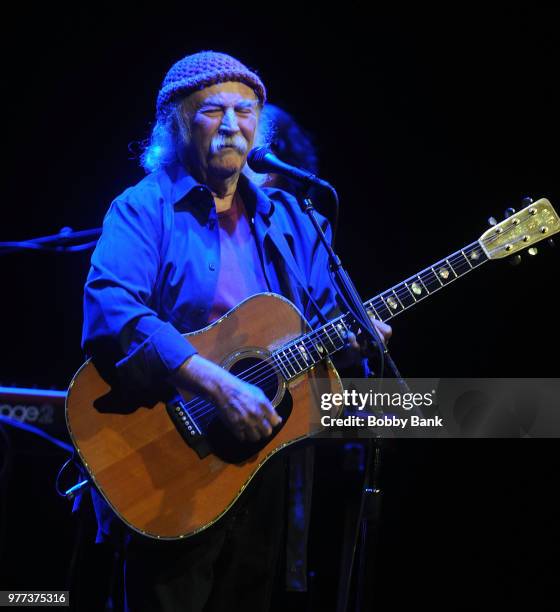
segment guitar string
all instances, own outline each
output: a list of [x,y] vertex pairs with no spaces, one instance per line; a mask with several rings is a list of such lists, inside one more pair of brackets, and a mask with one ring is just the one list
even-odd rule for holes
[[[283,375],[274,366],[274,353],[271,357],[248,369],[236,375],[245,382],[257,385],[263,390],[270,389],[270,385],[264,383],[274,382],[278,379],[278,374]],[[318,336],[323,346],[326,338],[334,347],[333,353],[343,348],[344,344],[337,346],[336,341],[340,342],[341,338],[338,334],[338,331],[334,341],[326,327],[323,327],[295,340],[288,343],[282,351],[284,353],[291,352],[292,348],[296,343],[305,345],[305,341],[313,343],[312,336]],[[204,418],[215,413],[216,409],[213,403],[200,397],[200,401],[188,407],[188,412],[192,418],[208,420]],[[309,367],[307,363],[302,371],[301,364],[296,357],[289,357],[284,361],[280,360],[280,363],[287,372],[286,363],[291,366],[295,373],[294,377],[304,372]],[[335,320],[328,325],[334,327]],[[258,377],[253,379],[249,374],[255,375]],[[342,315],[339,319],[343,319],[346,315]],[[319,351],[315,349],[319,357]],[[439,284],[437,289],[442,288]]]
[[[278,374],[282,375],[275,366],[274,359],[275,353],[269,358],[262,361],[258,364],[238,374],[238,377],[245,381],[259,386],[264,390],[264,383],[268,381],[276,381]],[[291,351],[293,346],[307,342],[311,342],[313,347],[313,341],[312,336],[316,336],[324,346],[325,338],[332,344],[335,349],[334,352],[343,348],[344,344],[337,346],[326,327],[311,332],[305,336],[297,338],[286,345],[282,352]],[[195,399],[193,404],[188,405],[188,411],[191,418],[203,418],[207,415],[216,411],[215,407],[212,403],[205,399],[199,397],[199,402]],[[280,364],[287,372],[286,363],[291,366],[294,371],[296,376],[304,372],[310,366],[306,363],[302,371],[300,362],[296,357],[288,358],[283,361],[280,358]],[[258,378],[249,377],[250,374],[258,376],[266,374],[264,377]],[[443,287],[439,283],[436,289],[432,293]],[[335,320],[328,325],[334,327]],[[341,340],[340,336],[335,336],[335,340]],[[467,272],[474,268],[468,267]],[[315,348],[316,353],[319,355],[319,351]],[[338,318],[343,319],[345,314]],[[423,297],[426,297],[431,294],[427,294]],[[395,316],[398,312],[391,315]],[[308,352],[311,351],[306,347]]]
[[[274,369],[274,353],[271,357],[264,360],[238,374],[238,377],[247,382],[261,386],[266,381],[270,379],[276,379],[277,375]],[[322,345],[326,339],[335,347],[335,351],[341,349],[343,345],[337,347],[325,326],[302,337],[295,339],[286,345],[282,350],[283,353],[291,352],[296,344],[306,343],[305,341],[312,341],[311,336],[319,334],[322,338],[318,337]],[[189,413],[192,418],[200,418],[210,412],[214,412],[215,409],[212,403],[207,400],[201,398],[199,402],[189,405]],[[288,373],[286,362],[294,371],[296,376],[304,371],[308,366],[301,370],[301,364],[296,357],[289,357],[279,360],[282,367],[283,365]],[[272,368],[272,373],[260,379],[248,378],[249,374],[259,375]],[[381,299],[381,303],[391,316],[381,320],[386,320],[393,317],[400,312],[402,312],[406,307],[397,312],[391,312]],[[426,297],[446,285],[441,285],[438,280],[436,287],[431,291],[427,289],[428,293],[422,297]],[[465,260],[462,253],[460,255],[456,253],[455,258],[465,266]],[[342,316],[329,323],[329,326],[333,327],[336,321],[344,318],[345,315]],[[474,268],[469,265],[461,275],[465,274]],[[366,303],[367,307],[376,300],[380,300],[380,298],[374,298]],[[463,251],[467,251],[472,246],[478,243],[474,243],[464,248]],[[416,275],[420,277],[422,273],[427,271],[427,269]],[[392,292],[394,290],[389,290],[380,295]],[[430,269],[430,274],[435,275],[434,271]],[[451,260],[453,256],[451,256],[446,259]],[[413,306],[414,301],[408,307]],[[377,309],[381,310],[379,305]]]
[[[465,266],[466,259],[468,267],[463,270],[459,270],[457,277],[462,276],[467,272],[484,263],[490,258],[484,252],[485,260],[471,264],[469,257],[479,247],[481,243],[487,246],[503,237],[515,229],[520,227],[535,217],[528,212],[525,218],[515,225],[513,223],[507,228],[499,233],[497,232],[483,239],[480,239],[470,244],[444,259],[440,260],[428,268],[426,268],[417,274],[408,278],[404,281],[373,298],[366,303],[373,306],[374,311],[376,303],[380,303],[379,309],[384,309],[391,315],[386,320],[405,309],[413,305],[416,301],[412,302],[401,310],[394,311],[386,305],[384,296],[392,297],[392,293],[402,302],[401,298],[411,298],[411,290],[405,285],[410,282],[414,283],[419,277],[422,282],[426,280],[433,283],[433,279],[422,277],[426,274],[439,278],[434,269],[439,266],[444,266],[447,262],[455,274],[455,268],[459,266]],[[426,285],[426,288],[429,294],[433,293],[439,288],[455,279],[452,279],[444,284],[436,285],[436,289],[430,290]],[[438,283],[442,282],[438,279]]]
[[[283,377],[281,372],[274,361],[274,353],[271,357],[263,360],[256,365],[238,374],[237,377],[246,382],[257,385],[262,387],[262,383],[269,380],[276,380],[279,374]],[[199,418],[203,416],[208,412],[206,409],[208,405],[214,410],[212,403],[202,397],[197,404],[195,397],[194,404],[187,403],[189,415],[194,418]],[[295,358],[279,361],[289,375],[289,370],[285,367],[287,361],[294,371],[294,377],[302,373],[309,367],[308,365],[301,371],[301,364]],[[318,341],[324,345],[324,338],[328,338],[328,340],[334,347],[333,353],[343,348],[344,344],[337,345],[328,333],[320,331],[323,338]],[[267,373],[263,378],[252,378],[247,376],[249,373],[257,376]],[[321,353],[316,349],[315,351],[319,357]],[[300,336],[299,343],[303,342]],[[297,369],[292,365],[296,363]],[[307,341],[311,341],[308,336]],[[309,335],[313,335],[312,331]],[[340,343],[340,336],[338,340]],[[314,331],[319,332],[319,330]]]
[[[513,223],[506,229],[498,233],[497,229],[488,237],[474,242],[444,259],[440,260],[428,268],[426,268],[414,276],[408,278],[394,287],[387,290],[377,296],[368,302],[370,304],[377,300],[386,308],[389,313],[393,316],[390,307],[387,307],[383,298],[386,295],[390,297],[393,292],[402,303],[402,297],[410,297],[410,289],[406,287],[406,283],[410,282],[414,283],[419,276],[423,282],[422,274],[432,274],[438,278],[433,268],[440,266],[444,266],[446,262],[448,263],[454,273],[456,264],[464,265],[466,258],[468,262],[467,252],[469,256],[480,247],[481,243],[488,246],[502,238],[515,229],[520,227],[535,217],[528,212],[525,218],[515,225]],[[486,259],[482,262],[475,263],[471,268],[472,263],[465,271],[460,271],[461,276],[478,265],[485,262],[489,257],[484,253]]]
[[[264,384],[273,381],[276,388],[277,375],[282,375],[275,366],[275,364],[269,359],[257,365],[261,366],[257,368],[254,366],[238,375],[245,381],[259,386],[263,391],[270,388],[269,384]],[[201,401],[196,402],[189,407],[189,414],[194,418],[202,419],[205,421],[200,425],[207,425],[212,416],[216,411],[215,406],[210,402],[204,399],[200,398]],[[294,371],[296,376],[302,373],[309,368],[309,364],[305,363],[305,368],[301,369],[301,364],[298,359],[294,358],[286,360]],[[331,337],[327,330],[316,333],[320,330],[316,330],[315,336],[321,339],[321,343],[326,337],[331,343],[336,351],[341,349],[343,345],[337,346]],[[260,376],[268,369],[268,375],[257,379],[247,375],[252,374]],[[305,344],[305,340],[312,341],[308,335],[306,338],[298,338],[296,342]],[[280,361],[286,371],[288,371],[285,362]],[[442,288],[442,286],[438,286],[437,289]],[[288,350],[288,346],[283,352]],[[394,316],[399,313],[394,313]]]
[[[238,376],[243,380],[257,385],[267,379],[250,379],[246,377],[252,374],[257,375],[263,373],[271,367],[274,367],[274,360],[275,356],[288,373],[290,372],[286,366],[290,366],[294,372],[298,372],[301,368],[301,362],[295,357],[289,355],[294,349],[296,344],[303,344],[311,342],[313,347],[313,335],[326,350],[325,343],[327,341],[332,344],[335,350],[340,350],[343,346],[338,347],[331,337],[332,333],[328,331],[327,327],[335,327],[336,322],[343,319],[347,315],[343,315],[330,322],[327,326],[313,331],[308,334],[301,336],[286,344],[281,352],[285,354],[284,358],[279,356],[279,352],[275,353],[270,357],[243,371]],[[379,301],[385,310],[389,313],[389,317],[382,318],[381,320],[387,320],[399,313],[393,313],[380,298],[374,298],[365,304],[366,308],[371,308],[371,304]],[[442,287],[439,283],[431,291],[427,288],[427,293],[421,298],[410,304],[408,308],[421,299],[430,295]],[[459,261],[466,265],[463,256],[456,256]],[[465,270],[460,272],[462,275],[472,269],[469,265]],[[190,406],[191,410],[195,410],[199,407],[196,403]],[[192,412],[190,416],[199,416],[201,412]],[[435,284],[435,281],[426,281],[428,285]],[[320,358],[319,351],[315,347],[315,351]],[[382,295],[393,292],[390,290],[383,293]],[[305,358],[300,355],[300,359],[305,362]],[[381,306],[377,305],[377,310],[381,310]],[[307,351],[312,354],[309,348],[305,347]],[[434,275],[434,271],[430,271],[430,274]],[[305,363],[304,371],[308,366]],[[416,276],[421,276],[421,272]]]
[[[376,311],[375,304],[378,310],[385,310],[390,315],[379,319],[385,321],[393,317],[444,286],[451,281],[442,284],[439,279],[437,285],[434,280],[421,275],[427,274],[438,278],[433,268],[438,265],[447,262],[453,271],[457,268],[461,276],[487,260],[477,262],[473,265],[469,261],[468,257],[480,246],[479,241],[475,241],[467,246],[446,258],[438,261],[434,265],[424,269],[414,276],[410,277],[398,285],[382,293],[365,303],[366,308],[371,308]],[[386,304],[383,296],[394,294],[400,299],[405,297],[410,298],[412,291],[406,286],[406,282],[419,278],[426,288],[427,294],[417,299],[413,297],[414,301],[404,306],[401,310],[393,311]],[[495,242],[498,238],[511,231],[526,221],[525,220],[516,225],[512,225],[502,232],[494,234],[480,241],[486,243]],[[282,352],[291,351],[296,344],[304,342],[308,335],[297,338],[285,346]],[[300,369],[300,364],[297,359],[288,357],[287,362],[294,370],[293,363]],[[248,374],[255,368],[259,368],[260,363],[244,371],[240,375]],[[327,339],[334,345],[329,333],[325,332]],[[337,320],[343,319],[345,315],[329,323],[331,327]],[[533,215],[527,214],[527,220],[533,218]],[[265,370],[269,360],[265,360]],[[436,287],[429,289],[430,284]],[[463,269],[459,269],[460,265]]]
[[[476,241],[444,259],[440,260],[430,267],[423,270],[416,275],[409,278],[392,289],[387,290],[376,297],[366,302],[366,308],[372,307],[375,312],[374,302],[379,301],[391,316],[380,320],[388,320],[411,306],[419,300],[417,299],[399,310],[392,312],[386,305],[383,296],[393,294],[398,297],[411,296],[411,290],[404,285],[412,279],[417,278],[430,281],[422,278],[422,274],[431,274],[437,277],[433,268],[441,263],[447,262],[453,271],[459,263],[464,267],[467,259],[467,252],[470,256],[480,244]],[[238,377],[247,382],[261,386],[266,381],[270,379],[276,379],[277,375],[274,370],[274,355],[240,373]],[[295,344],[305,344],[306,340],[312,342],[311,336],[321,334],[335,347],[335,351],[340,350],[344,345],[337,347],[325,326],[290,342],[283,348],[282,352],[292,351]],[[202,400],[198,403],[195,403],[189,407],[189,414],[193,417],[201,418],[210,411],[200,411],[207,403],[214,410],[214,405],[206,400]],[[303,373],[309,366],[306,362],[303,370],[301,370],[301,364],[296,357],[289,357],[283,362],[279,358],[280,364],[285,367],[286,363],[296,372]],[[520,223],[512,226],[498,234],[497,233],[481,241],[486,244],[494,242],[520,225]],[[248,374],[259,375],[272,368],[272,374],[261,379],[255,379],[247,378]],[[432,293],[446,285],[438,284],[431,292],[425,284],[427,293],[420,300]],[[475,267],[468,262],[465,270],[459,270],[459,274],[462,276]],[[476,263],[477,266],[484,262],[488,259]],[[333,326],[336,320],[327,325]],[[343,319],[346,315],[342,315],[338,320]],[[320,342],[324,344],[323,339],[319,338]],[[529,214],[528,219],[534,217]],[[378,309],[382,308],[378,304]]]
[[[265,381],[277,378],[277,372],[274,367],[274,353],[272,358],[268,358],[240,373],[238,377],[247,382],[258,385],[262,387]],[[305,341],[312,342],[312,335],[318,336],[322,345],[326,339],[332,344],[336,351],[341,349],[344,345],[337,346],[333,340],[327,328],[325,327],[298,338],[285,345],[281,352],[289,355],[296,343],[305,345]],[[201,418],[209,412],[208,407],[212,413],[215,410],[212,403],[207,400],[201,398],[201,400],[189,406],[189,413],[192,418]],[[301,363],[296,357],[284,357],[284,361],[280,360],[280,365],[285,367],[287,372],[286,363],[294,370],[296,376],[310,367],[305,363],[305,368],[301,371]],[[250,373],[257,376],[263,374],[268,371],[268,375],[263,378],[256,378],[249,377]],[[438,283],[435,289],[425,295],[426,297],[444,286]],[[390,313],[390,318],[403,311],[404,308],[398,312]],[[337,318],[328,325],[334,328]],[[463,274],[473,269],[469,266]],[[343,319],[345,315],[342,315],[338,320]],[[459,261],[465,261],[458,256]],[[305,362],[305,358],[299,357]],[[339,335],[338,342],[341,339]],[[412,302],[409,307],[413,305]]]

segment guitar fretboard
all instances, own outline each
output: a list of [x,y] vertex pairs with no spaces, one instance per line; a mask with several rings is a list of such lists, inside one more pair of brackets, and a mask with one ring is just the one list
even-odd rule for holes
[[[488,258],[478,242],[478,240],[405,280],[366,302],[364,306],[370,316],[384,322],[388,321],[441,289],[486,262]],[[349,329],[350,314],[345,314],[287,344],[273,353],[272,359],[286,380],[293,379],[311,368],[328,356],[343,348],[346,343],[346,333]]]

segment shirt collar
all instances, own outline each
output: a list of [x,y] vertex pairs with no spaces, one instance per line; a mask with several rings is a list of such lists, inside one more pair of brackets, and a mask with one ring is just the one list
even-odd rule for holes
[[170,182],[170,190],[169,195],[171,203],[174,207],[179,208],[185,207],[186,205],[193,204],[200,206],[204,203],[204,208],[209,208],[212,202],[211,193],[207,187],[197,181],[192,175],[188,174],[184,167],[180,164],[174,163],[165,168],[166,174]]
[[[213,201],[210,191],[207,186],[200,183],[191,175],[186,170],[182,165],[175,163],[167,167],[165,171],[170,182],[170,196],[171,204],[177,209],[193,207],[199,211],[209,214],[213,206]],[[242,173],[237,184],[248,213],[253,215],[257,212],[267,219],[274,211],[274,205],[271,199]]]
[[249,212],[254,215],[256,212],[263,216],[267,221],[274,211],[274,203],[267,195],[267,194],[251,181],[243,174],[241,174],[238,183],[238,190],[240,191],[244,204]]

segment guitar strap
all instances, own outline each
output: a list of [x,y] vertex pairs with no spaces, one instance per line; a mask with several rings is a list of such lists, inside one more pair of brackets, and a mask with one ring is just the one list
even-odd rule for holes
[[[287,270],[297,282],[310,303],[316,311],[320,322],[323,324],[329,323],[327,319],[309,290],[305,277],[294,257],[292,251],[284,234],[272,223],[267,232],[272,243],[285,263]],[[304,300],[300,300],[304,304]]]

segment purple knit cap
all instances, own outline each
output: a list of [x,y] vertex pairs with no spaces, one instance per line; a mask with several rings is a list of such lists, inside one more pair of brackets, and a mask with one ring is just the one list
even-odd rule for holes
[[203,51],[185,57],[174,64],[165,77],[158,95],[156,107],[158,119],[163,117],[171,104],[180,96],[185,96],[194,91],[216,84],[230,81],[241,82],[252,88],[263,105],[266,99],[266,91],[264,85],[259,77],[240,62],[227,54],[210,51]]

